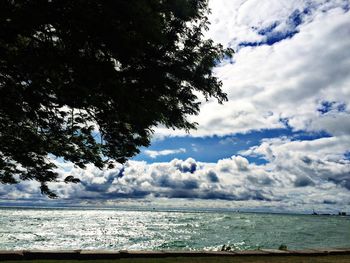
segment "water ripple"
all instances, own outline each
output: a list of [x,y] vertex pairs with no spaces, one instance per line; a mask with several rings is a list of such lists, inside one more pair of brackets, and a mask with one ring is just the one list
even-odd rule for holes
[[0,211],[0,249],[98,249],[159,250],[163,249],[186,250],[220,250],[224,244],[238,250],[255,249],[260,247],[269,248],[278,248],[280,244],[285,244],[291,249],[297,249],[319,247],[350,247],[350,217],[323,217],[300,215],[286,215],[243,213],[170,212],[148,211],[139,211],[64,209],[2,209]]

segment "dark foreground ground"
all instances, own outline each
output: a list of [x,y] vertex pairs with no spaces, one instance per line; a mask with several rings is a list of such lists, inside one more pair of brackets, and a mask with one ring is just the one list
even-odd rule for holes
[[317,263],[335,262],[336,263],[350,263],[350,249],[314,249],[299,251],[290,251],[267,249],[260,249],[262,250],[250,251],[216,252],[166,251],[71,251],[0,251],[0,263],[93,263],[171,263],[175,262],[194,263],[212,263],[216,262],[231,263],[231,262],[238,263],[244,262],[253,263],[274,263],[281,262],[290,263],[295,262],[304,263],[308,262]]
[[8,263],[64,263],[62,262],[69,263],[173,263],[177,262],[192,263],[212,263],[216,262],[229,263],[241,263],[245,262],[250,263],[277,263],[281,262],[290,263],[326,263],[330,262],[341,263],[350,263],[350,255],[338,255],[316,256],[260,256],[243,256],[227,257],[223,256],[211,257],[179,257],[157,258],[128,258],[112,260],[37,260],[1,261]]

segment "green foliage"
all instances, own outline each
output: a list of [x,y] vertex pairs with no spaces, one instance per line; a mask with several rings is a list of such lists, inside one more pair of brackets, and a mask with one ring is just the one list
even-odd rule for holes
[[278,249],[281,250],[287,250],[287,245],[283,244],[281,244]]
[[[222,58],[232,55],[233,51],[202,37],[207,27],[207,0],[73,0],[2,0],[0,4],[0,183],[14,184],[19,180],[35,180],[41,183],[41,192],[51,197],[56,197],[47,186],[47,182],[58,181],[56,167],[49,156],[59,157],[83,168],[90,162],[100,168],[112,167],[112,159],[122,163],[139,152],[139,146],[149,146],[152,127],[160,124],[170,128],[191,129],[197,125],[187,120],[188,115],[198,114],[200,104],[196,94],[201,93],[207,98],[214,97],[221,103],[227,99],[221,88],[221,83],[212,73],[212,69]],[[65,182],[78,182],[76,178],[66,177]]]
[[231,249],[232,249],[230,245],[227,245],[227,246],[224,244],[221,249],[221,251],[231,251]]

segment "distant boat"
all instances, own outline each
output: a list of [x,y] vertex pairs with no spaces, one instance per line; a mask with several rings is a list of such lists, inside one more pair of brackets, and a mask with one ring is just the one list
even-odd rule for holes
[[313,208],[313,212],[312,215],[318,215],[318,212],[317,214]]
[[347,215],[346,212],[339,212],[338,215],[341,216],[346,216]]

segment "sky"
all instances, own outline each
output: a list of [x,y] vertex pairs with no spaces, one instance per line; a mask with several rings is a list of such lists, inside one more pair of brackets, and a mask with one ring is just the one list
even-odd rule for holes
[[350,211],[350,0],[212,0],[208,2],[211,9],[209,30],[204,36],[235,50],[233,58],[222,61],[214,70],[215,75],[223,82],[222,88],[230,100],[221,105],[214,100],[202,101],[200,115],[188,118],[199,124],[197,130],[189,132],[156,127],[151,146],[142,149],[141,153],[123,165],[119,164],[112,170],[102,171],[90,165],[84,170],[75,167],[71,164],[56,160],[58,171],[63,177],[72,174],[81,180],[80,184],[51,183],[50,187],[61,197],[57,200],[50,200],[40,194],[38,184],[30,180],[16,185],[0,185],[0,205],[33,205],[64,206],[79,205],[108,207],[113,206],[225,208],[236,210],[286,212],[309,212],[313,209],[324,212]]

